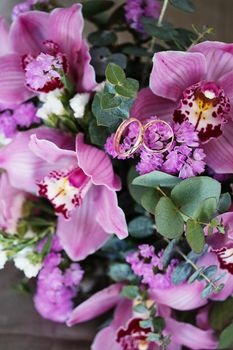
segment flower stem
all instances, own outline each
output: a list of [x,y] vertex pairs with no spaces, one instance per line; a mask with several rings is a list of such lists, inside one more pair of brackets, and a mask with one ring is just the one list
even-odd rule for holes
[[169,0],[164,0],[160,15],[158,21],[158,26],[161,26],[166,12],[168,6]]

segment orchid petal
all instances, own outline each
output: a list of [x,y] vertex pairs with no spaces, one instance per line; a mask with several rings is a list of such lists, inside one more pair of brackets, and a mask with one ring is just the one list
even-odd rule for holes
[[184,90],[188,87],[202,80],[204,75],[206,71],[206,63],[204,55],[197,53],[182,52],[170,51],[160,52],[155,54],[153,60],[153,68],[150,77],[150,87],[153,92],[157,95],[171,100],[176,101],[181,97]]
[[44,41],[50,39],[46,36],[48,35],[49,14],[39,11],[29,11],[19,16],[12,25],[10,32],[10,37],[12,41],[13,47],[15,51],[23,55],[26,54],[38,54],[42,51],[44,51],[44,44],[43,46]]
[[173,113],[177,105],[177,104],[167,99],[160,97],[156,95],[148,88],[144,88],[139,92],[137,97],[130,112],[131,117],[134,117],[142,121],[152,116],[157,116],[157,117],[166,121],[170,121],[172,119]]
[[31,135],[35,134],[39,138],[55,142],[58,146],[62,146],[67,139],[67,136],[63,136],[63,134],[53,129],[42,127],[43,128],[32,129],[29,131],[17,133],[12,142],[0,150],[0,167],[6,170],[11,184],[16,188],[24,190],[28,192],[37,192],[37,187],[36,183],[40,181],[52,171],[62,168],[63,163],[58,163],[52,164],[36,156],[30,149],[29,144]]
[[72,325],[90,320],[106,312],[115,306],[119,301],[121,297],[120,294],[122,288],[122,284],[117,283],[100,291],[93,295],[88,299],[76,307],[72,312],[67,322],[68,327]]
[[97,86],[94,67],[90,64],[91,60],[91,56],[90,55],[88,46],[85,40],[84,42],[83,40],[80,51],[77,54],[74,63],[75,63],[74,72],[73,72],[77,82],[76,87],[77,91],[82,92],[86,92],[93,91]]
[[167,305],[177,310],[191,310],[206,304],[208,301],[201,298],[201,292],[204,288],[203,283],[197,282],[191,283],[193,284],[184,283],[178,286],[173,286],[169,288],[163,289],[154,289],[156,288],[150,290],[150,297],[158,303]]
[[115,190],[119,190],[121,186],[118,177],[115,176],[113,171],[112,164],[108,156],[104,152],[100,150],[95,147],[88,145],[84,143],[84,134],[79,134],[76,139],[76,149],[78,161],[79,165],[87,176],[91,177],[92,181],[95,185],[103,185],[110,189]]
[[101,350],[105,349],[118,350],[122,350],[122,348],[120,344],[116,342],[116,335],[113,328],[110,326],[108,327],[107,327],[102,330],[97,334],[91,347],[91,350]]
[[99,187],[99,186],[94,189],[95,193],[95,204],[96,218],[97,222],[101,225],[105,232],[112,234],[114,233],[121,239],[126,238],[128,235],[127,225],[124,212],[118,205],[117,200],[117,196],[115,192],[103,186]]
[[207,70],[205,80],[208,81],[214,81],[218,83],[220,78],[224,75],[232,71],[233,67],[233,44],[228,44],[217,42],[213,42],[207,41],[205,42],[194,46],[188,51],[193,52],[197,52],[202,53],[205,57],[207,66]]
[[206,158],[205,160],[208,166],[213,169],[217,173],[221,174],[228,173],[233,173],[233,163],[232,159],[233,149],[233,140],[232,136],[233,130],[233,121],[228,121],[224,128],[223,134],[219,137],[217,139],[213,139],[207,143],[202,145],[204,150],[206,154]]
[[171,334],[171,342],[174,343],[186,346],[190,349],[198,350],[201,349],[205,349],[209,350],[212,349],[216,349],[218,345],[217,341],[213,335],[213,330],[202,330],[190,324],[179,322],[170,318],[166,318],[166,331]]
[[95,203],[95,193],[92,187],[84,198],[82,203],[80,207],[74,209],[69,220],[65,220],[63,217],[59,217],[58,222],[57,233],[61,241],[62,245],[64,249],[68,255],[72,260],[77,261],[85,259],[88,255],[92,254],[105,244],[109,237],[109,236],[96,220],[94,214],[96,210]]
[[45,161],[49,163],[56,163],[63,162],[65,168],[70,167],[73,162],[74,166],[77,162],[76,155],[75,151],[70,150],[66,149],[60,148],[54,143],[50,141],[43,139],[38,139],[36,135],[37,134],[35,134],[30,137],[29,147],[34,154]]
[[61,52],[65,53],[71,61],[74,59],[75,54],[80,50],[82,43],[82,34],[84,23],[80,4],[75,4],[68,8],[58,8],[51,12],[49,20],[49,28],[52,41],[59,45]]
[[7,23],[3,17],[0,17],[0,56],[9,53],[11,50],[11,44],[9,38],[9,27]]
[[25,83],[25,75],[20,63],[20,57],[16,54],[8,54],[0,57],[0,103],[7,104],[19,103],[23,102],[34,94],[26,88]]

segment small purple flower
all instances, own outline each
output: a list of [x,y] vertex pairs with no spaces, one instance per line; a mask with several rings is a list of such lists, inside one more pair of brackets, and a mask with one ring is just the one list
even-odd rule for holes
[[11,114],[10,111],[4,111],[4,112],[0,114],[0,132],[4,137],[8,138],[12,138],[16,132],[17,125],[15,120],[13,119]]
[[26,104],[22,104],[15,108],[12,117],[16,122],[18,126],[23,127],[28,127],[32,125],[34,123],[38,123],[41,121],[40,120],[36,115],[37,109],[34,105],[33,103],[24,103]]
[[52,91],[57,88],[62,88],[63,84],[61,80],[61,73],[64,69],[64,56],[60,54],[52,55],[44,53],[40,53],[36,58],[34,58],[27,56],[24,61],[25,67],[25,75],[26,83],[28,87],[35,91],[46,92]]
[[132,29],[134,29],[138,32],[141,33],[144,38],[146,38],[147,34],[145,33],[143,24],[141,22],[141,18],[144,17],[151,18],[155,19],[159,17],[160,13],[160,3],[156,0],[127,0],[127,1],[124,7],[126,19]]
[[152,153],[145,150],[142,150],[140,154],[140,161],[137,163],[136,168],[136,169],[139,173],[141,175],[151,172],[155,170],[161,170],[163,165],[163,154],[159,153]]

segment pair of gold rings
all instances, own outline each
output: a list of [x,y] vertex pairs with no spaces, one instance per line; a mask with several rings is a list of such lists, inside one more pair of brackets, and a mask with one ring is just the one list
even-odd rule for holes
[[[163,153],[167,151],[172,145],[174,140],[174,134],[173,130],[169,124],[163,120],[155,119],[148,122],[144,125],[136,118],[129,118],[121,123],[116,132],[114,138],[114,148],[117,154],[124,157],[128,156],[136,152],[141,145],[149,152],[154,153]],[[163,140],[163,144],[166,143],[166,145],[160,149],[154,149],[149,146],[145,141],[146,132],[150,130],[152,125],[162,126],[166,126],[168,135],[167,139]],[[137,123],[138,127],[138,134],[134,143],[130,149],[126,151],[122,150],[121,143],[121,139],[124,137],[128,127],[133,123]]]

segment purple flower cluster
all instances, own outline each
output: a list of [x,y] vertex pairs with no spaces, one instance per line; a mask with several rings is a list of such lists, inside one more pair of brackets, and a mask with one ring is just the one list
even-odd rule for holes
[[144,30],[144,26],[141,22],[142,17],[152,18],[155,19],[159,17],[160,13],[160,5],[159,1],[155,0],[127,0],[127,1],[124,7],[126,19],[130,26],[130,27],[134,29],[143,35],[143,38],[147,36]]
[[44,53],[40,53],[35,59],[30,57],[30,61],[26,64],[25,69],[25,77],[27,86],[33,90],[47,92],[53,90],[57,88],[61,88],[63,85],[61,82],[61,75],[59,71],[63,71],[63,59],[62,55],[58,55],[54,56],[49,54]]
[[33,103],[26,103],[16,106],[14,106],[14,110],[4,109],[4,106],[2,106],[2,111],[0,111],[0,134],[1,134],[6,138],[12,138],[16,132],[17,130],[17,126],[22,127],[28,127],[32,124],[35,123],[39,123],[40,120],[36,115],[37,108],[35,107]]
[[27,0],[14,6],[13,10],[12,11],[12,20],[16,20],[22,13],[27,12],[33,9],[33,6],[37,4],[45,4],[49,3],[50,0]]
[[[156,170],[160,170],[173,175],[177,175],[181,178],[186,178],[200,174],[205,170],[205,154],[202,148],[199,147],[199,143],[198,132],[195,131],[193,125],[187,121],[180,124],[177,123],[173,125],[174,137],[174,141],[170,149],[163,153],[154,153],[149,151],[144,147],[142,145],[136,154],[139,156],[139,161],[136,166],[136,170],[142,175]],[[166,139],[168,130],[166,124],[158,126],[160,124],[153,124],[144,136],[144,143],[148,145],[153,149],[156,149],[156,143],[159,143],[158,147],[162,148],[160,144],[162,139]],[[135,127],[131,127],[129,134],[125,138],[122,144],[123,151],[130,148],[137,137],[138,131]],[[106,152],[115,158],[124,159],[127,157],[119,156],[115,151],[113,142],[114,138],[114,133],[107,140],[105,147]],[[150,117],[149,121],[157,118],[155,117]],[[134,124],[133,122],[130,126]],[[158,136],[159,133],[160,139]]]
[[68,268],[63,271],[59,266],[63,260],[60,252],[62,248],[57,238],[53,243],[51,252],[48,254],[43,263],[43,267],[38,276],[37,287],[37,291],[34,297],[35,306],[38,312],[45,318],[57,322],[65,322],[73,309],[73,303],[72,299],[77,295],[77,288],[82,280],[84,271],[83,271],[78,263],[72,263],[69,268]]
[[172,259],[168,267],[165,270],[162,262],[163,250],[156,254],[153,246],[147,244],[143,244],[138,247],[138,251],[134,252],[127,256],[126,261],[130,264],[133,271],[136,275],[142,277],[142,283],[147,284],[151,289],[158,288],[163,289],[168,288],[172,285],[171,278],[174,267],[178,264],[178,260]]

